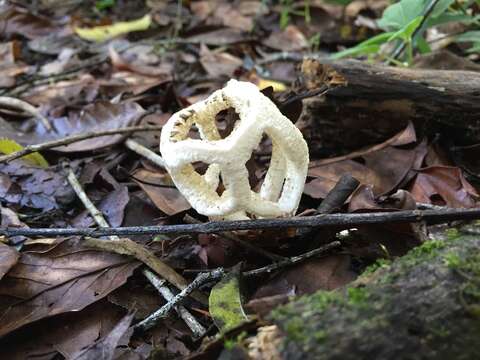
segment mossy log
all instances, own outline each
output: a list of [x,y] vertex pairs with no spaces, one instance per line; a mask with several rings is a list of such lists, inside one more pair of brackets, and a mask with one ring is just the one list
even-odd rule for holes
[[405,127],[408,121],[413,121],[417,130],[432,134],[446,134],[450,141],[454,139],[457,145],[476,143],[480,132],[480,72],[414,69],[386,66],[351,60],[329,62],[307,59],[303,61],[300,82],[305,89],[315,90],[325,86],[330,88],[325,96],[317,96],[304,100],[304,110],[297,124],[301,128],[309,143],[310,152],[323,156],[330,155],[338,149],[349,151],[384,140]]
[[480,359],[480,235],[460,235],[451,229],[448,236],[427,242],[391,264],[384,264],[341,291],[328,292],[322,291],[301,298],[272,312],[270,318],[279,328],[277,341],[282,359],[340,359],[344,360],[375,359]]

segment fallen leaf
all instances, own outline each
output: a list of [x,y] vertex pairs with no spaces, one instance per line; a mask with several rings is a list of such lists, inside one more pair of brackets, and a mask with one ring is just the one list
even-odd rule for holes
[[[173,65],[164,61],[160,58],[155,57],[150,53],[155,53],[155,49],[153,46],[145,48],[138,46],[132,48],[131,51],[126,51],[121,55],[113,46],[109,46],[109,55],[113,66],[120,71],[124,70],[152,77],[158,77],[165,81],[170,80],[173,69]],[[156,62],[150,65],[145,63],[145,59],[150,58],[149,60],[152,61],[151,57],[155,58]],[[127,60],[126,56],[130,57]],[[142,51],[146,53],[142,54]]]
[[272,32],[268,38],[263,41],[263,44],[277,50],[286,51],[298,51],[308,47],[308,42],[303,34],[297,27],[293,25],[289,25],[282,31],[276,31]]
[[19,254],[16,249],[12,247],[2,243],[0,243],[0,279],[2,279],[7,272],[16,264],[19,258]]
[[257,84],[258,88],[262,90],[266,88],[271,86],[272,87],[274,92],[279,92],[287,90],[287,89],[286,85],[280,82],[276,81],[259,78]]
[[217,52],[209,50],[206,45],[202,44],[200,50],[200,62],[206,71],[210,76],[215,77],[226,76],[230,78],[233,77],[235,71],[243,64],[242,60],[232,55],[225,52]]
[[[17,143],[16,141],[4,138],[0,138],[0,153],[7,155],[21,150],[24,147]],[[33,153],[29,154],[22,157],[20,159],[29,163],[30,165],[37,166],[44,168],[48,167],[49,165],[45,158],[38,152]]]
[[56,26],[51,20],[45,17],[34,15],[19,7],[15,7],[6,5],[0,5],[0,11],[1,15],[0,20],[0,29],[2,29],[2,36],[10,37],[17,34],[32,39],[39,37],[45,36],[54,32],[59,33],[61,29],[61,27]]
[[[109,334],[102,338],[98,340],[87,348],[80,351],[72,356],[72,359],[81,360],[93,360],[97,359],[108,360],[113,359],[115,354],[115,350],[117,346],[123,335],[127,332],[130,325],[133,319],[134,314],[129,314],[122,318],[117,325],[113,328]],[[130,337],[133,331],[132,330],[129,337]]]
[[360,185],[351,196],[348,208],[348,212],[361,211],[373,211],[396,210],[413,210],[417,208],[415,200],[411,194],[408,191],[400,189],[397,192],[390,196],[378,198],[374,194],[371,186],[365,185]]
[[75,79],[59,81],[53,84],[40,85],[33,87],[23,94],[22,99],[30,103],[43,106],[56,104],[67,105],[67,104],[71,106],[77,103],[92,102],[98,94],[98,83],[92,75],[88,74],[82,74]]
[[134,180],[147,194],[154,204],[163,212],[168,215],[174,215],[183,211],[185,211],[191,208],[191,206],[179,191],[178,189],[174,188],[157,187],[155,184],[162,185],[172,185],[172,183],[167,180],[168,176],[159,172],[155,172],[144,169],[139,169],[133,173]]
[[69,239],[45,251],[24,251],[17,263],[0,282],[0,337],[21,327],[44,318],[72,311],[78,311],[108,295],[112,291],[122,285],[132,273],[135,268],[139,266],[139,262],[132,262],[122,256],[97,251],[84,247],[79,239]]
[[[0,197],[8,204],[15,205],[21,207],[28,207],[45,211],[60,208],[61,204],[68,203],[74,200],[74,194],[67,182],[66,177],[60,166],[46,168],[42,168],[27,166],[22,160],[15,160],[6,164],[0,164]],[[75,169],[77,165],[73,164]]]
[[127,284],[111,293],[108,297],[108,301],[123,308],[124,309],[135,314],[135,319],[142,320],[165,304],[165,302],[163,298],[159,296],[157,291],[153,292],[151,288],[147,288],[143,283],[137,285]]
[[[143,108],[135,102],[124,102],[117,105],[107,101],[100,101],[87,105],[80,111],[71,112],[68,117],[52,118],[52,126],[56,130],[54,133],[43,130],[39,124],[36,128],[36,133],[38,137],[43,136],[45,140],[54,140],[77,134],[88,132],[97,132],[136,125],[139,119],[144,112]],[[78,142],[53,148],[52,150],[65,153],[97,150],[112,146],[124,140],[129,134],[118,134],[105,136],[83,140]]]
[[62,315],[44,319],[29,325],[10,334],[0,340],[0,346],[2,350],[2,356],[6,359],[52,359],[60,356],[66,359],[72,359],[72,356],[101,338],[108,334],[122,317],[124,313],[122,309],[103,299],[80,311],[67,313]]
[[98,42],[102,42],[113,38],[120,35],[130,33],[130,32],[141,31],[148,29],[151,25],[151,16],[148,14],[143,17],[139,19],[130,21],[122,22],[118,22],[111,25],[106,25],[89,28],[85,28],[75,27],[74,30],[77,35],[83,39]]
[[240,288],[240,277],[238,269],[233,271],[232,271],[213,287],[210,293],[209,300],[209,312],[216,326],[223,332],[227,331],[249,320],[243,309],[243,303]]
[[215,30],[211,31],[190,36],[185,38],[188,42],[208,45],[217,46],[224,46],[247,41],[248,39],[245,34],[241,31],[237,29],[224,29]]
[[19,41],[15,40],[10,42],[4,43],[0,43],[0,88],[5,87],[10,87],[15,85],[16,81],[15,77],[28,71],[31,68],[27,65],[17,62],[21,51],[20,46],[21,46]]
[[300,295],[312,293],[320,289],[325,290],[332,290],[342,286],[354,280],[356,275],[351,269],[351,261],[350,256],[344,255],[332,255],[321,258],[312,259],[286,269],[282,270],[270,280],[260,286],[251,298],[256,299],[268,296],[281,295]]
[[420,170],[409,188],[409,190],[417,202],[439,205],[445,205],[449,207],[460,208],[469,208],[477,206],[479,195],[470,183],[463,176],[461,169],[455,167],[439,166],[432,166]]
[[[129,201],[129,196],[128,189],[125,185],[111,192],[99,203],[97,207],[106,218],[109,225],[113,227],[117,227],[121,226],[123,221],[125,208]],[[88,211],[86,210],[76,217],[73,222],[74,226],[81,227],[89,227],[96,224],[95,223]]]

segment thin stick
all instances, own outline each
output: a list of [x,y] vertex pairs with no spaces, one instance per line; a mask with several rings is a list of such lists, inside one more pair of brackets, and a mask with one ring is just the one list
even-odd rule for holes
[[344,174],[335,185],[333,189],[329,192],[320,205],[317,209],[318,213],[323,214],[332,213],[342,207],[344,203],[352,193],[353,193],[360,183],[360,182],[349,174]]
[[[186,324],[190,329],[196,338],[201,338],[205,334],[206,330],[186,308],[181,305],[177,305],[175,309],[178,315],[184,320]],[[166,285],[166,280],[160,278],[150,270],[145,269],[142,271],[145,276],[150,282],[159,292],[165,299],[168,302],[172,301],[175,295],[171,291]]]
[[53,131],[52,127],[48,119],[43,115],[42,115],[38,109],[25,101],[11,97],[0,96],[0,106],[5,106],[21,110],[39,119],[47,131]]
[[151,328],[157,324],[161,319],[165,318],[172,309],[178,304],[182,301],[192,292],[197,289],[202,285],[210,281],[217,280],[224,276],[224,270],[221,268],[219,268],[207,273],[202,273],[197,276],[189,285],[166,304],[162,307],[140,322],[134,326],[134,330],[139,331],[145,331]]
[[153,163],[162,168],[165,168],[165,163],[162,157],[146,147],[131,139],[127,139],[125,143],[125,146],[131,150],[141,155],[146,158]]
[[80,141],[92,138],[125,133],[149,131],[157,131],[161,130],[162,126],[130,126],[132,127],[127,127],[96,132],[89,132],[63,138],[38,144],[30,145],[19,151],[6,155],[0,157],[0,162],[8,162],[29,154],[40,151],[54,148],[59,146],[66,145]]
[[18,236],[71,236],[75,235],[95,237],[114,235],[122,236],[133,235],[204,233],[204,234],[236,230],[277,229],[311,227],[337,227],[341,228],[372,224],[426,222],[432,224],[442,223],[459,220],[467,220],[480,219],[480,208],[466,209],[448,209],[439,210],[409,210],[386,213],[382,212],[345,214],[341,213],[316,215],[317,216],[233,221],[222,221],[197,224],[164,225],[156,226],[141,226],[91,229],[87,228],[0,228],[0,235],[9,237]]
[[284,267],[296,264],[318,255],[341,245],[340,241],[335,241],[328,244],[300,255],[296,256],[259,268],[250,271],[246,271],[241,274],[246,277],[250,277],[257,276],[262,274],[269,273]]
[[67,179],[69,183],[89,213],[90,213],[97,225],[103,228],[110,228],[110,226],[106,220],[103,215],[98,209],[91,201],[86,194],[77,178],[74,173],[70,168],[68,171]]

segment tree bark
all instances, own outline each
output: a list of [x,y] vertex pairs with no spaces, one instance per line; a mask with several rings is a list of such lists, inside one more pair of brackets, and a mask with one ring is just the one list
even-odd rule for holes
[[312,153],[322,156],[333,155],[338,148],[348,152],[360,147],[383,141],[406,126],[409,120],[413,121],[417,129],[430,135],[442,134],[451,139],[455,139],[456,145],[464,145],[478,142],[480,119],[480,72],[414,69],[410,69],[370,64],[353,60],[346,60],[334,62],[321,62],[307,58],[302,65],[301,82],[306,89],[313,90],[325,85],[330,88],[326,96],[318,96],[304,100],[304,110],[297,124],[302,130],[307,139]]
[[389,265],[384,265],[369,275],[365,275],[342,291],[330,292],[321,291],[274,310],[270,318],[278,327],[277,338],[271,341],[283,359],[340,359],[344,360],[375,359],[480,359],[480,349],[478,343],[480,336],[480,236],[455,233],[451,230],[437,236],[437,240],[429,241]]

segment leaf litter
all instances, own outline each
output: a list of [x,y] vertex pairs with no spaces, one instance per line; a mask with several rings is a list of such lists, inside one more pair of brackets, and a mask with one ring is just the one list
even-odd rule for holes
[[[41,1],[37,8],[24,0],[1,6],[0,27],[0,95],[16,98],[34,105],[53,127],[49,132],[34,115],[0,108],[0,138],[0,153],[77,134],[148,124],[163,125],[172,112],[206,97],[232,77],[276,90],[265,90],[294,123],[301,114],[302,100],[290,101],[309,92],[300,85],[298,68],[304,56],[324,57],[335,48],[358,43],[378,31],[372,23],[389,3],[385,1],[355,1],[344,7],[327,2],[311,2],[308,17],[302,2],[295,2],[291,9],[267,5],[262,1],[166,1],[103,2],[54,5]],[[344,286],[379,258],[400,256],[421,241],[417,228],[409,224],[350,229],[340,249],[267,274],[244,279],[239,287],[240,273],[269,265],[271,253],[278,258],[291,258],[337,239],[337,231],[321,230],[305,238],[294,231],[251,231],[222,234],[138,236],[120,240],[69,238],[0,238],[0,345],[9,359],[35,357],[77,359],[98,358],[120,359],[125,358],[145,359],[150,356],[177,357],[218,354],[218,345],[210,332],[203,340],[208,346],[193,338],[190,329],[173,312],[153,329],[139,335],[131,328],[166,303],[137,269],[145,265],[160,274],[170,274],[170,287],[174,293],[188,285],[199,271],[209,271],[219,266],[240,269],[238,274],[217,284],[207,283],[182,303],[205,328],[214,324],[222,334],[244,328],[253,333],[252,318],[264,318],[268,311],[296,296]],[[125,139],[134,139],[158,154],[158,133],[127,133],[87,139],[0,164],[0,221],[2,227],[48,227],[65,226],[96,227],[91,215],[82,205],[66,180],[65,163],[80,177],[81,185],[112,227],[189,223],[207,220],[193,211],[164,170],[124,146]],[[406,128],[398,132],[399,124],[386,124],[380,129],[339,122],[341,126],[359,129],[355,150],[323,148],[314,135],[320,131],[313,120],[301,118],[297,123],[314,149],[300,210],[304,214],[312,213],[344,174],[350,174],[361,183],[340,210],[344,212],[397,211],[431,205],[452,208],[478,207],[478,144],[444,146],[422,132],[422,127],[405,119]],[[269,143],[264,141],[249,163],[251,186],[260,186],[268,164]],[[443,61],[452,64],[452,54],[441,58],[418,60],[422,67],[440,67]],[[222,131],[229,130],[229,115],[217,117]]]

